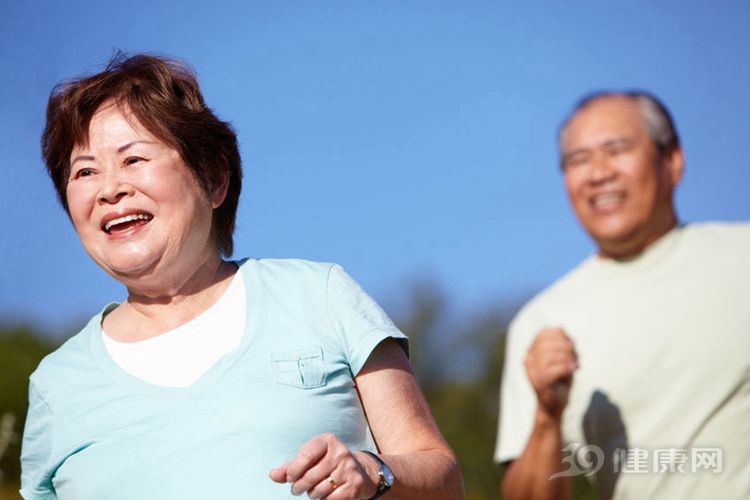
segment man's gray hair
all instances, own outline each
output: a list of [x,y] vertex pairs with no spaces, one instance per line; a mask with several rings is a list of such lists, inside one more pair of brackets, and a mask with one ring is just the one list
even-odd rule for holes
[[599,99],[611,97],[623,97],[631,99],[637,103],[645,127],[660,154],[663,154],[672,149],[679,147],[680,143],[677,131],[670,113],[664,104],[654,95],[644,91],[634,90],[625,92],[609,91],[600,91],[589,94],[580,99],[572,111],[561,124],[558,134],[558,146],[561,153],[568,124],[577,113]]

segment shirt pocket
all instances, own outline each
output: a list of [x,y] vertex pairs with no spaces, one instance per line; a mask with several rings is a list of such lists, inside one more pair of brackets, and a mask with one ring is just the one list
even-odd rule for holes
[[327,371],[321,347],[317,346],[310,348],[275,352],[271,355],[275,381],[281,384],[288,385],[303,389],[310,389],[326,385]]

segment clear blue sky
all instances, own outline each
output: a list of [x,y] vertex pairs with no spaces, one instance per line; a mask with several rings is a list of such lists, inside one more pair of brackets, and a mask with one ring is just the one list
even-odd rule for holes
[[409,284],[428,275],[443,287],[454,307],[468,311],[505,303],[541,289],[592,251],[592,246],[570,213],[556,165],[555,133],[560,120],[580,95],[598,88],[647,88],[663,98],[674,113],[687,155],[687,173],[676,200],[682,220],[745,220],[750,214],[750,165],[746,151],[750,129],[750,2],[618,1],[525,2],[369,0],[160,2],[137,0],[125,2],[32,0],[5,3],[0,18],[0,150],[2,157],[0,192],[0,318],[28,320],[57,334],[97,312],[107,301],[123,299],[125,291],[89,261],[57,201],[42,164],[38,147],[48,91],[61,79],[100,69],[114,50],[158,52],[189,61],[198,72],[209,105],[237,128],[246,169],[236,237],[236,256],[297,257],[342,263],[388,310],[398,311],[409,298]]

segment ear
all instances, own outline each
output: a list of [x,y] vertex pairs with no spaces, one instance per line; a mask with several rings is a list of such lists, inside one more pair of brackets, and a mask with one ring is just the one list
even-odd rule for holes
[[675,188],[681,180],[684,172],[685,160],[683,151],[679,146],[675,146],[664,154],[663,160],[667,175],[672,188]]
[[229,179],[229,173],[225,172],[222,176],[221,183],[215,186],[210,194],[210,199],[213,210],[217,208],[224,202],[228,191]]

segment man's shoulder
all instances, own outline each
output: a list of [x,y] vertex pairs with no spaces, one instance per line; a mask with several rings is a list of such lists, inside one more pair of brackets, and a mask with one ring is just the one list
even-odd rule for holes
[[689,224],[683,227],[682,243],[680,248],[681,262],[693,262],[697,260],[708,264],[717,269],[723,268],[741,270],[739,269],[750,270],[750,261],[747,257],[750,253],[750,223],[744,222],[703,222]]
[[590,293],[592,280],[597,276],[595,261],[596,257],[592,255],[586,258],[535,295],[523,305],[513,320],[512,325],[521,325],[528,322],[542,322],[547,318],[552,319],[553,312],[566,304],[580,301],[586,293]]
[[684,226],[683,230],[689,241],[704,241],[711,244],[718,243],[724,243],[750,244],[750,222],[722,222],[708,221],[710,222],[691,223]]
[[526,305],[534,308],[545,304],[555,302],[578,295],[581,291],[585,291],[589,287],[591,280],[597,278],[596,255],[591,255],[580,262],[534,296]]
[[[530,322],[538,322],[555,315],[555,311],[565,310],[584,303],[588,295],[595,292],[597,286],[606,283],[608,269],[596,255],[590,255],[527,301],[514,318],[513,323],[520,325]],[[719,260],[724,259],[733,262],[750,262],[747,258],[750,248],[750,222],[711,222],[686,223],[681,229],[684,255],[695,255],[701,258],[705,258],[710,255]]]

